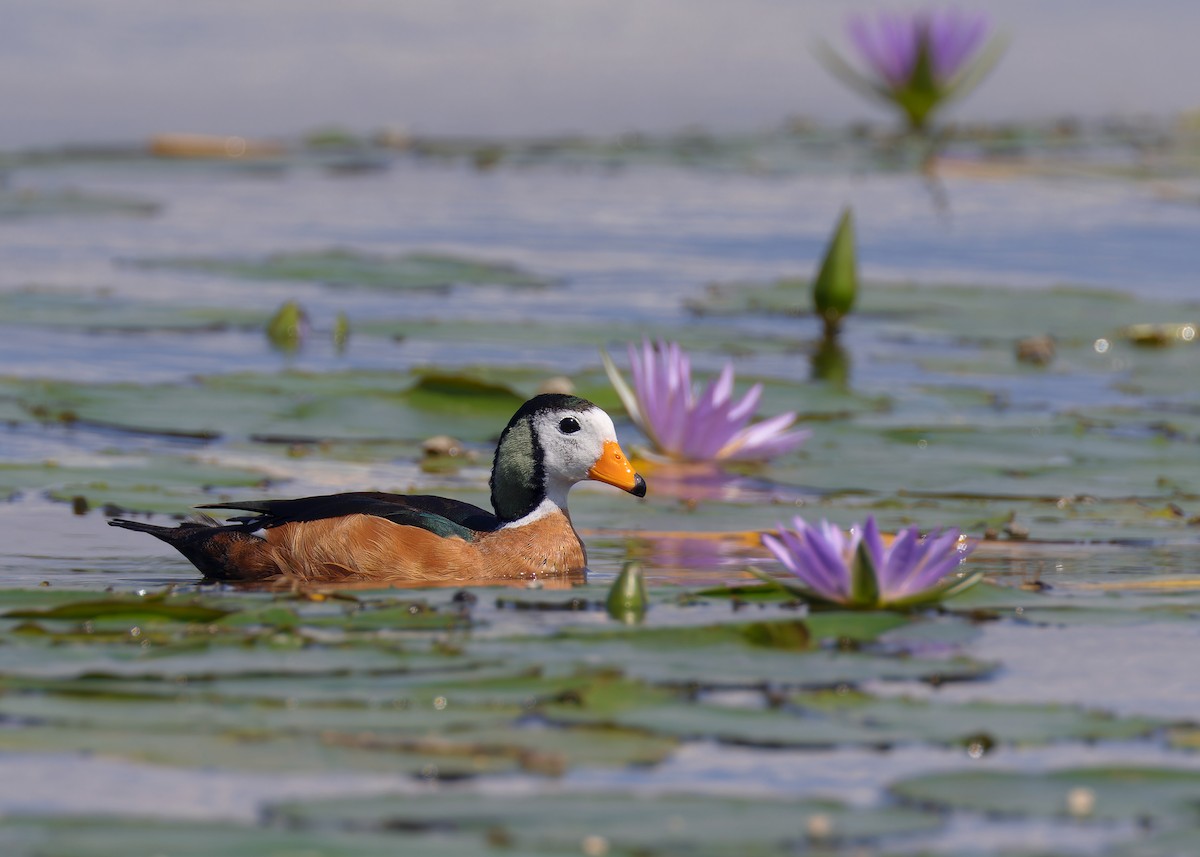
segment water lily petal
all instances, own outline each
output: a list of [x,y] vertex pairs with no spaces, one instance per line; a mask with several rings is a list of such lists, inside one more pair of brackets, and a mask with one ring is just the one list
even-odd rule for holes
[[762,384],[754,384],[740,400],[734,401],[733,394],[735,377],[732,362],[727,362],[720,373],[700,391],[693,385],[690,359],[677,343],[644,338],[640,347],[628,345],[632,386],[625,384],[623,377],[606,353],[602,353],[606,372],[631,417],[659,452],[676,459],[700,461],[728,458],[765,459],[788,452],[800,445],[809,434],[805,431],[784,432],[796,420],[793,412],[748,426],[763,393]]
[[800,577],[800,575],[797,569],[797,562],[794,553],[787,548],[780,540],[768,533],[761,534],[761,542],[776,558],[788,571]]
[[889,92],[898,96],[913,85],[921,50],[927,51],[933,81],[940,91],[945,92],[985,42],[989,28],[989,18],[984,11],[966,12],[952,8],[901,14],[882,12],[872,18],[864,16],[850,16],[847,29],[851,42],[885,94]]
[[908,80],[916,64],[918,45],[915,19],[895,14],[881,13],[878,19],[878,29],[881,45],[881,51],[884,62],[878,69],[887,81],[895,87],[903,86]]
[[[809,569],[812,574],[811,582],[814,588],[829,592],[843,599],[848,597],[850,584],[848,564],[845,557],[826,540],[810,529],[804,533],[804,541],[815,560],[813,567]],[[821,584],[818,588],[816,584],[818,580]]]
[[655,385],[653,370],[653,350],[648,340],[644,340],[641,359],[639,359],[636,348],[632,345],[628,346],[634,390],[638,400],[641,420],[637,425],[655,446],[662,446],[657,427],[661,423],[659,395]]
[[683,449],[688,458],[699,460],[713,459],[717,452],[731,440],[734,430],[728,423],[725,415],[733,380],[732,365],[727,364],[720,377],[708,385],[705,390],[697,399],[693,410],[688,419],[683,441]]
[[920,537],[917,527],[910,527],[898,533],[886,553],[886,557],[880,576],[880,586],[885,599],[904,593],[904,585],[918,557]]
[[791,555],[792,563],[784,565],[810,589],[831,600],[837,600],[842,597],[841,572],[830,573],[826,567],[825,560],[813,552],[803,533],[793,533],[781,527],[779,531],[779,544]]
[[987,16],[981,12],[971,14],[953,8],[934,12],[928,16],[926,34],[934,73],[939,83],[945,84],[959,72],[967,61],[983,44],[989,24]]
[[730,408],[729,415],[730,420],[748,420],[753,414],[761,398],[763,387],[761,383],[757,383],[752,386],[738,403]]
[[909,567],[897,581],[895,589],[897,596],[909,597],[926,589],[937,587],[944,576],[954,570],[961,561],[962,557],[957,548],[958,538],[958,530],[930,533],[917,546],[910,561]]
[[870,554],[873,565],[877,569],[882,565],[885,557],[885,550],[882,538],[876,521],[873,515],[867,517],[862,527],[862,540]]
[[[797,518],[798,528],[793,531],[778,525],[778,538],[771,536],[772,550],[790,572],[800,579],[806,587],[829,600],[842,599],[844,570],[838,562],[832,574],[828,565],[828,558],[819,556],[813,552],[807,537],[811,530],[802,519]],[[767,535],[762,538],[766,544]]]
[[623,406],[633,422],[645,431],[643,427],[644,419],[642,415],[637,395],[624,378],[606,350],[601,349],[602,362],[607,376],[615,389]]
[[668,390],[667,397],[668,406],[665,410],[662,423],[659,430],[666,452],[679,456],[683,455],[683,439],[692,406],[692,387],[690,361],[680,348],[677,343],[660,342],[660,350],[665,350],[665,358],[662,362],[664,387]]
[[940,535],[931,534],[925,541],[926,552],[919,567],[915,569],[906,586],[907,592],[915,592],[938,585],[942,578],[956,570],[970,549],[959,550],[959,531],[951,529]]
[[717,379],[709,385],[708,391],[713,403],[719,406],[724,404],[731,399],[733,389],[734,373],[732,361],[727,361]]
[[773,438],[758,443],[752,448],[741,448],[724,457],[729,460],[765,460],[772,459],[791,452],[800,447],[812,434],[810,430],[803,429],[793,432],[785,433]]
[[[968,550],[961,549],[958,530],[938,531],[923,539],[915,526],[900,531],[887,548],[874,516],[868,516],[863,523],[845,531],[824,520],[813,526],[797,515],[790,530],[780,525],[777,534],[763,535],[763,543],[784,566],[799,579],[812,597],[860,609],[887,608],[907,609],[935,601],[973,585],[979,575],[953,575]],[[803,597],[804,589],[792,589]]]
[[796,417],[793,412],[786,412],[758,423],[739,432],[718,453],[718,458],[743,459],[767,458],[790,451],[803,443],[811,433],[803,430],[784,435],[783,431],[793,423]]

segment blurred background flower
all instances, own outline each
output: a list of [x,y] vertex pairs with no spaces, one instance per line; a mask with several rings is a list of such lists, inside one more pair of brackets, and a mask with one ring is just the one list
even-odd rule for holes
[[901,111],[911,131],[925,133],[934,114],[949,101],[963,97],[981,81],[996,63],[1003,49],[1003,41],[997,37],[989,39],[990,21],[985,13],[948,8],[907,13],[880,12],[874,17],[855,15],[849,19],[848,30],[852,44],[867,68],[867,73],[861,72],[823,43],[818,56],[835,75],[860,92],[884,100]]
[[796,516],[791,530],[780,525],[778,535],[764,534],[761,541],[797,580],[784,582],[770,578],[806,600],[860,609],[912,607],[940,600],[974,585],[981,578],[980,574],[963,575],[954,573],[974,546],[961,538],[957,529],[939,531],[922,538],[916,527],[901,530],[887,546],[873,517],[869,516],[862,525],[855,525],[845,532],[823,520],[815,526]]
[[720,375],[698,393],[692,382],[690,360],[677,343],[660,341],[655,345],[646,339],[640,351],[632,344],[628,348],[633,384],[631,388],[607,353],[602,352],[606,372],[630,417],[651,442],[656,452],[678,461],[765,460],[785,454],[799,447],[811,433],[806,430],[788,431],[796,419],[795,413],[790,411],[751,425],[751,421],[762,394],[762,384],[756,384],[739,400],[733,399],[734,377],[732,362],[727,362]]

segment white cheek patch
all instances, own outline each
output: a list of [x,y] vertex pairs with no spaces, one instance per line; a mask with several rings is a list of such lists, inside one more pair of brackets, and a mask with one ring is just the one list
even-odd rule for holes
[[584,415],[588,421],[596,423],[599,443],[602,449],[603,441],[610,440],[616,441],[616,435],[615,426],[610,416],[604,411],[597,408],[593,408]]
[[[602,455],[605,440],[615,440],[615,428],[610,417],[600,409],[596,408],[581,412],[555,412],[548,415],[540,427],[539,438],[543,453],[543,463],[549,478],[555,475],[573,482],[587,478],[587,472]],[[580,431],[565,434],[558,428],[561,421],[568,417],[574,417],[580,424]]]

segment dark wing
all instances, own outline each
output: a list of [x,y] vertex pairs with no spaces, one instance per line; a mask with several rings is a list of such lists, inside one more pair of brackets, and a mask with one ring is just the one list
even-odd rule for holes
[[376,492],[353,492],[285,500],[265,500],[211,504],[198,507],[208,509],[229,509],[252,512],[256,515],[239,518],[248,528],[269,528],[288,524],[360,514],[382,517],[399,524],[418,527],[444,537],[456,536],[470,542],[479,533],[496,529],[500,523],[494,515],[472,504],[430,495],[405,495]]

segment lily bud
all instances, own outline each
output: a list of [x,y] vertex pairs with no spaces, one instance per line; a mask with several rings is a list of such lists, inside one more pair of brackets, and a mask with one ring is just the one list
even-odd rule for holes
[[267,339],[276,347],[288,351],[295,350],[302,342],[308,332],[309,326],[307,314],[297,301],[287,300],[268,321],[266,328]]
[[627,562],[611,587],[605,602],[606,608],[611,617],[626,624],[638,624],[645,614],[648,599],[641,565],[635,562]]
[[813,300],[815,312],[824,321],[826,336],[833,336],[840,326],[841,319],[849,313],[855,304],[858,288],[858,278],[853,216],[851,208],[845,208],[830,242],[813,286]]

